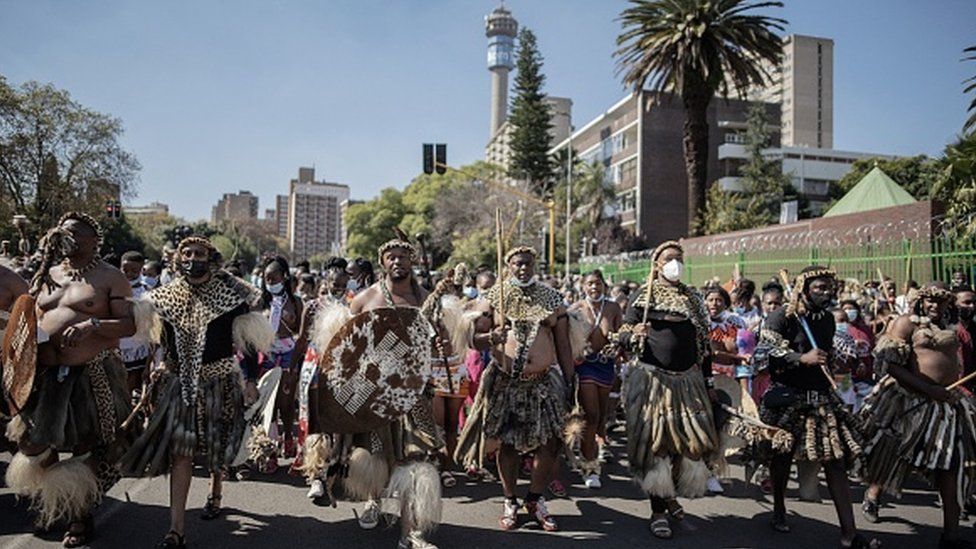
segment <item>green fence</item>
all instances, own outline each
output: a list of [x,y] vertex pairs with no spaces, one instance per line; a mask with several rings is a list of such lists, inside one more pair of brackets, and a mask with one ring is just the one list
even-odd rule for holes
[[[723,281],[729,279],[738,267],[739,274],[759,283],[778,276],[778,271],[784,268],[793,274],[812,263],[833,267],[842,278],[854,278],[861,281],[877,278],[878,269],[886,276],[894,279],[900,291],[905,280],[913,279],[922,283],[932,280],[942,280],[948,282],[953,271],[962,270],[969,275],[969,280],[973,281],[976,262],[976,238],[952,238],[944,236],[928,240],[906,240],[855,245],[823,246],[809,246],[788,249],[745,251],[720,255],[697,255],[685,252],[686,282],[698,285],[716,277]],[[613,281],[643,281],[649,272],[649,260],[581,263],[583,271],[599,268]]]

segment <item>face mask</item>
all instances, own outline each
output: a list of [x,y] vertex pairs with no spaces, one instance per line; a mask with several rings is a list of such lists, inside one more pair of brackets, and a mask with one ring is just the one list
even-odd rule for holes
[[143,283],[140,277],[137,277],[137,278],[130,280],[129,281],[131,287],[136,287]]
[[672,259],[664,264],[662,268],[662,275],[668,280],[672,282],[680,282],[683,272],[683,263],[676,259]]
[[158,284],[159,281],[157,277],[144,276],[143,281],[144,285],[149,288],[155,288]]
[[974,313],[976,313],[976,309],[968,308],[960,308],[958,312],[959,316],[962,320],[969,321],[974,318]]
[[180,263],[180,267],[183,274],[189,278],[196,279],[201,278],[209,272],[209,261],[191,260],[185,260]]
[[846,334],[848,331],[848,325],[845,323],[840,323],[836,325],[836,330],[839,334],[840,333]]
[[530,286],[535,283],[535,279],[532,278],[525,282],[521,281],[513,277],[509,279],[510,284],[518,287],[525,288]]
[[853,322],[857,320],[858,316],[858,312],[854,309],[850,309],[845,311],[846,314],[849,321],[849,322]]
[[273,295],[277,295],[281,294],[284,288],[284,284],[280,282],[279,283],[273,284],[267,286],[267,290]]
[[359,288],[359,283],[357,279],[351,278],[347,283],[346,288],[347,286],[347,290],[352,291],[357,291]]
[[816,308],[822,310],[828,308],[831,304],[834,298],[830,295],[818,294],[809,297],[811,305]]
[[472,286],[466,286],[463,290],[463,294],[466,298],[470,299],[474,299],[478,296],[478,292],[476,288]]
[[602,294],[596,298],[592,298],[588,297],[589,301],[593,303],[599,303],[603,302],[606,298],[606,296]]

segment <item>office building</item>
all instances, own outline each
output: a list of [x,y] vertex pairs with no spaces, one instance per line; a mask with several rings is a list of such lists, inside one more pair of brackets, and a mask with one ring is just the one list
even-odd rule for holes
[[275,217],[274,219],[276,227],[277,236],[284,239],[288,239],[288,219],[289,195],[277,195],[276,200]]
[[772,81],[766,86],[750,90],[748,94],[749,99],[781,104],[781,141],[784,147],[807,147],[830,150],[833,146],[833,43],[832,39],[800,35],[790,35],[784,38],[781,65],[775,66],[766,63],[765,68]]
[[[583,162],[590,164],[595,162],[603,166],[605,178],[615,185],[617,197],[617,212],[621,225],[643,239],[650,245],[687,235],[689,213],[687,180],[682,143],[685,112],[680,98],[668,93],[643,91],[628,96],[554,146],[549,152],[554,154],[571,147]],[[722,173],[717,149],[725,140],[727,134],[736,133],[744,128],[750,102],[732,99],[712,101],[707,112],[709,128],[709,159],[707,167],[708,181],[715,181]],[[767,115],[775,120],[780,115],[778,105],[766,103]]]
[[142,206],[132,205],[122,205],[122,212],[127,216],[135,217],[138,216],[161,215],[169,215],[169,206],[166,204],[155,201],[147,205]]
[[217,224],[226,221],[257,219],[258,215],[258,197],[250,192],[242,190],[235,194],[226,192],[212,209],[211,222]]
[[339,252],[342,230],[340,204],[349,199],[350,190],[348,185],[320,181],[316,181],[314,168],[299,168],[299,178],[291,180],[287,212],[287,237],[293,262],[307,260],[313,256],[335,254]]

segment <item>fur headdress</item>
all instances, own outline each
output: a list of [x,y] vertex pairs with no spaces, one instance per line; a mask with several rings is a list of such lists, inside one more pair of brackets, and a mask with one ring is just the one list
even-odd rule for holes
[[513,248],[507,252],[504,258],[506,265],[510,260],[511,258],[517,255],[522,254],[528,254],[532,256],[535,261],[538,256],[537,251],[533,247],[529,246],[518,246]]
[[910,300],[910,307],[917,315],[919,311],[917,309],[924,299],[928,298],[939,302],[943,304],[954,302],[955,298],[954,294],[943,285],[945,284],[938,282],[931,282],[912,292]]
[[417,249],[409,240],[405,233],[397,227],[394,227],[396,237],[382,244],[378,249],[378,261],[381,268],[383,264],[383,255],[390,250],[397,248],[405,249],[409,252],[410,258],[413,263],[419,262],[419,255]]
[[211,256],[213,256],[219,253],[209,239],[205,237],[197,235],[193,235],[187,237],[180,241],[177,247],[177,251],[180,252],[189,245],[199,245],[206,248]]
[[95,218],[83,212],[73,211],[69,211],[62,215],[58,222],[58,226],[60,226],[66,222],[71,220],[78,221],[87,225],[94,231],[100,244],[102,242],[104,235],[102,228]]
[[793,291],[786,311],[788,315],[803,315],[807,313],[807,305],[805,294],[809,284],[812,280],[820,278],[827,278],[836,283],[837,276],[835,271],[827,267],[817,266],[807,266],[794,278]]

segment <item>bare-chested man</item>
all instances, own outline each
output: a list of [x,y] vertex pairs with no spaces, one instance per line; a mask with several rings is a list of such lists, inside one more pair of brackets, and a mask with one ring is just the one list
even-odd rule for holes
[[[400,549],[437,549],[425,539],[429,531],[439,520],[441,510],[440,485],[437,469],[428,461],[443,450],[443,440],[434,427],[432,411],[432,394],[424,394],[409,415],[425,417],[428,421],[408,421],[407,416],[379,430],[354,436],[353,445],[358,449],[367,449],[370,453],[369,460],[376,464],[371,467],[357,467],[351,463],[346,481],[347,491],[352,483],[362,486],[373,484],[368,494],[362,494],[367,500],[358,521],[363,529],[373,529],[379,524],[380,496],[384,488],[391,491],[395,489],[358,477],[372,470],[375,478],[385,477],[376,471],[385,469],[392,484],[406,473],[412,477],[414,486],[400,494],[401,528]],[[412,269],[417,260],[417,250],[406,240],[394,239],[381,246],[378,254],[383,273],[379,280],[358,294],[352,301],[349,308],[352,315],[381,308],[421,308],[428,296],[428,292],[422,288],[414,277]]]
[[[102,496],[119,478],[114,464],[124,449],[118,427],[126,417],[129,409],[129,399],[125,389],[125,371],[119,351],[119,339],[135,332],[130,303],[131,287],[121,271],[102,261],[98,253],[101,241],[101,228],[91,216],[73,212],[64,215],[57,228],[50,231],[42,244],[43,262],[31,286],[31,294],[37,297],[39,340],[35,390],[20,416],[26,429],[19,438],[20,451],[13,459],[7,473],[7,484],[17,492],[31,497],[39,511],[39,522],[47,527],[63,519],[71,525],[63,540],[66,547],[86,545],[93,535],[91,512]],[[73,452],[74,458],[58,462],[58,452]]]
[[929,478],[940,493],[945,524],[939,547],[972,547],[960,537],[958,527],[961,505],[968,495],[976,474],[976,425],[976,401],[962,390],[948,390],[948,386],[959,379],[963,369],[957,355],[959,343],[955,328],[944,325],[944,314],[955,296],[940,283],[932,283],[919,290],[910,312],[895,319],[877,344],[875,365],[885,376],[865,402],[861,415],[865,422],[867,463],[865,479],[870,485],[861,508],[869,521],[878,522],[879,500],[882,490],[897,495],[906,476],[913,471],[920,472]]
[[[474,306],[493,318],[491,330],[475,336],[475,347],[491,350],[491,363],[478,391],[486,390],[483,423],[484,437],[499,440],[498,468],[505,498],[499,524],[502,529],[511,530],[517,527],[519,505],[516,492],[520,453],[534,452],[531,484],[525,502],[526,511],[545,531],[556,531],[557,524],[548,511],[542,493],[552,479],[558,453],[561,447],[568,397],[574,374],[573,354],[569,339],[569,319],[560,293],[535,279],[536,252],[530,247],[516,247],[506,255],[507,275],[486,293],[486,299]],[[477,421],[470,421],[465,430],[476,429]]]
[[582,471],[585,486],[594,490],[602,486],[598,439],[600,444],[605,444],[607,415],[609,408],[609,396],[616,377],[616,352],[605,353],[604,349],[610,344],[610,334],[617,332],[624,321],[621,306],[607,297],[607,287],[601,270],[594,270],[586,275],[583,280],[584,298],[571,307],[570,311],[580,311],[593,327],[589,335],[587,352],[583,362],[575,368],[579,384],[578,395],[585,418],[583,437],[580,444],[583,458]]

